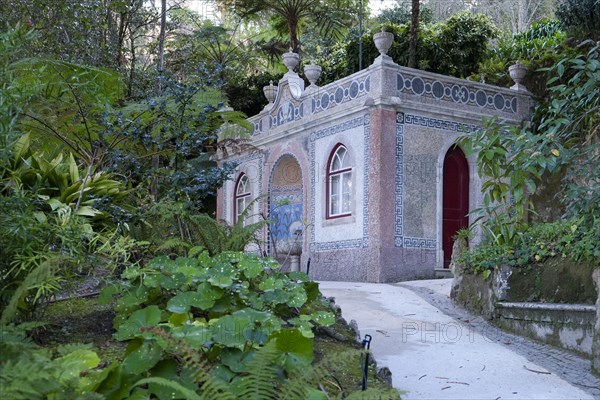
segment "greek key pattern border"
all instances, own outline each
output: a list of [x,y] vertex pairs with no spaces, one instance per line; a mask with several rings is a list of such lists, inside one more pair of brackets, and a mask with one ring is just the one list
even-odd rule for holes
[[396,118],[396,171],[395,194],[395,236],[394,241],[396,247],[403,247],[403,206],[404,172],[404,123],[405,119],[403,113],[397,113]]
[[403,118],[405,124],[425,127],[460,133],[470,133],[479,131],[481,129],[479,126],[460,123],[455,121],[445,120],[432,118],[410,114],[406,114]]

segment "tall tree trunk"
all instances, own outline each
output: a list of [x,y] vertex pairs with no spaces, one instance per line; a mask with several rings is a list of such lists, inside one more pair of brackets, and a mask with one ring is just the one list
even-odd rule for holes
[[412,68],[416,68],[416,55],[418,39],[419,23],[420,4],[419,0],[412,0],[411,15],[411,26],[409,42],[409,48],[408,67]]
[[297,35],[298,29],[298,21],[293,19],[288,20],[288,25],[290,33],[290,47],[294,53],[299,53],[299,44]]
[[135,37],[133,29],[130,28],[129,31],[130,41],[130,45],[131,59],[129,76],[127,88],[127,97],[130,98],[132,97],[132,91],[133,83],[135,76],[136,57],[135,46]]
[[[167,4],[167,0],[161,0],[161,10],[160,27],[159,40],[158,53],[157,68],[159,75],[163,73],[164,67],[164,49],[166,33],[166,20]],[[157,89],[157,94],[161,94],[162,90],[161,80],[159,78]]]
[[[159,36],[158,59],[157,66],[158,74],[161,75],[164,71],[164,49],[166,33],[166,22],[167,0],[161,0],[161,8],[160,31]],[[158,200],[158,179],[155,177],[152,182],[150,190],[152,195],[157,202]],[[157,171],[160,166],[160,159],[159,155],[154,155],[152,158],[152,166],[155,172]],[[157,84],[157,95],[162,94],[162,79],[159,78]]]

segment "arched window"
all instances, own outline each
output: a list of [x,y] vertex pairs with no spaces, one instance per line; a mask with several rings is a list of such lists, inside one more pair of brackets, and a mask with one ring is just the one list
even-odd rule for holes
[[242,173],[239,177],[236,184],[235,188],[234,199],[234,223],[236,223],[248,205],[249,204],[251,195],[249,179],[246,175]]
[[327,170],[327,218],[337,218],[351,215],[352,197],[352,168],[349,155],[345,146],[338,144],[333,150],[330,157]]

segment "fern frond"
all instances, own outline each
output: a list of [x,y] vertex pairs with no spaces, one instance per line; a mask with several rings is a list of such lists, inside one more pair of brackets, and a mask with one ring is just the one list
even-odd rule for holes
[[268,400],[280,398],[277,386],[273,383],[278,380],[276,368],[273,365],[276,359],[280,354],[274,342],[269,342],[257,351],[253,359],[248,362],[248,375],[239,379],[233,386],[237,396],[241,399]]
[[191,216],[190,220],[193,224],[195,229],[194,230],[199,240],[199,244],[207,250],[211,256],[215,255],[222,252],[222,244],[226,235],[223,228],[216,220],[209,216],[204,214]]
[[205,359],[201,358],[202,353],[191,348],[185,341],[176,339],[162,329],[152,328],[148,330],[166,340],[170,348],[174,350],[182,361],[183,367],[190,372],[190,377],[194,383],[198,385],[200,394],[198,398],[201,400],[211,400],[215,399],[224,400],[236,400],[235,396],[231,394],[228,387],[223,383],[215,378],[210,372],[210,367]]
[[226,400],[236,400],[235,396],[231,394],[228,387],[220,381],[215,378],[210,372],[210,368],[206,360],[200,358],[200,353],[192,349],[183,341],[177,341],[180,354],[185,368],[189,371],[192,379],[200,388],[201,398],[204,400],[221,399]]
[[191,247],[190,243],[182,239],[177,237],[173,237],[165,241],[159,246],[157,250],[162,251],[166,250],[185,251]]
[[195,257],[199,255],[204,251],[207,250],[202,246],[192,246],[188,251],[188,257]]
[[22,282],[12,295],[12,296],[8,304],[2,313],[0,320],[0,325],[4,325],[11,321],[15,318],[19,304],[31,289],[41,284],[54,277],[54,273],[53,262],[50,260],[46,260],[37,267],[29,272]]

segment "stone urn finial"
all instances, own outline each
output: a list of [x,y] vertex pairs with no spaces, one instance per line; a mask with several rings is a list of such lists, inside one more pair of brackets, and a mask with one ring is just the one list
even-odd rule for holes
[[509,66],[509,74],[511,78],[515,83],[515,85],[511,86],[511,89],[519,91],[527,91],[526,87],[521,83],[523,80],[527,72],[527,67],[521,63],[517,60],[513,65]]
[[283,56],[283,61],[284,65],[288,68],[288,72],[293,73],[295,68],[299,63],[299,56],[296,52],[295,54],[291,48],[290,48],[289,52],[284,53]]
[[322,72],[322,67],[313,63],[309,64],[304,67],[304,73],[306,77],[309,81],[311,87],[317,87],[316,83],[318,80]]
[[277,90],[277,86],[273,85],[273,81],[271,80],[270,79],[270,84],[266,86],[263,87],[263,92],[269,103],[271,105],[274,101],[276,96]]
[[386,32],[384,27],[382,27],[382,31],[373,35],[373,39],[376,47],[379,51],[380,55],[385,56],[389,50],[392,44],[394,39],[394,35],[390,32]]

